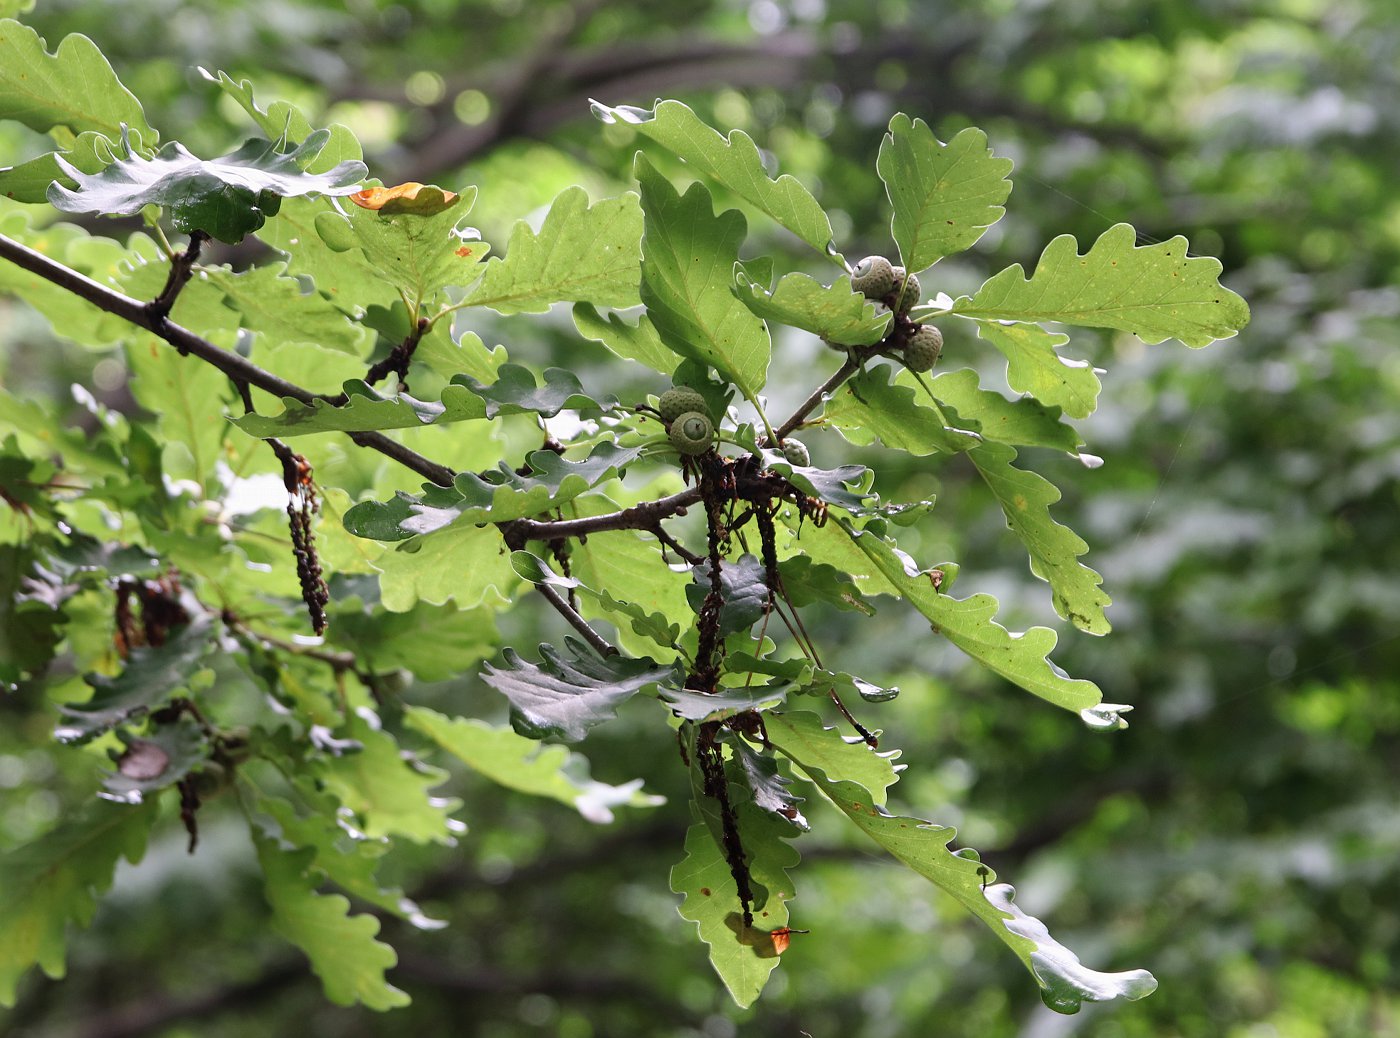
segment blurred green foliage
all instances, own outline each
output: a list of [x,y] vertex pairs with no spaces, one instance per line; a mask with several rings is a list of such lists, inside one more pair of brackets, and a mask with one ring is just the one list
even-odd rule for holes
[[[716,985],[665,881],[683,830],[673,818],[636,814],[604,829],[466,774],[457,777],[471,831],[458,848],[413,847],[393,880],[450,928],[421,933],[389,920],[383,934],[403,952],[391,978],[414,1002],[392,1015],[329,1007],[304,963],[269,934],[250,851],[207,809],[199,854],[187,858],[178,825],[165,828],[139,869],[121,871],[91,930],[74,940],[62,985],[33,976],[0,1026],[15,1035],[604,1035],[905,1035],[1290,1038],[1400,1034],[1400,811],[1394,793],[1400,756],[1400,540],[1395,535],[1400,489],[1400,112],[1400,9],[1379,0],[1153,4],[771,0],[687,3],[215,2],[49,0],[24,17],[52,42],[74,30],[95,38],[166,137],[213,155],[244,139],[246,115],[193,71],[198,65],[255,80],[260,99],[289,98],[318,124],[343,120],[365,141],[374,176],[497,187],[474,211],[488,241],[572,184],[615,193],[642,142],[625,126],[597,128],[586,98],[647,106],[659,95],[680,97],[714,123],[743,127],[818,194],[840,199],[838,235],[886,248],[881,185],[869,172],[881,131],[896,108],[927,119],[942,140],[974,122],[1016,163],[1014,204],[979,249],[938,268],[954,295],[1063,232],[1087,242],[1119,220],[1225,261],[1226,283],[1249,299],[1254,319],[1244,335],[1206,351],[1148,351],[1128,335],[1076,336],[1075,348],[1108,372],[1087,448],[1106,462],[1090,472],[1047,452],[1035,462],[1067,492],[1056,513],[1083,536],[1114,600],[1110,638],[1065,637],[1060,661],[1137,709],[1128,732],[1088,740],[1074,718],[1018,700],[929,638],[917,616],[893,609],[855,627],[832,614],[813,634],[845,670],[884,675],[905,694],[862,713],[923,766],[893,790],[892,810],[930,810],[1019,883],[1019,901],[1104,969],[1147,964],[1162,984],[1154,997],[1057,1018],[1042,1007],[1011,956],[984,954],[974,920],[874,853],[813,803],[793,919],[802,928],[762,1003],[741,1013]],[[930,470],[886,456],[880,474],[906,497],[938,495],[938,520],[923,526],[920,558],[955,557],[1022,622],[1058,622],[970,464]],[[94,790],[93,755],[51,748],[45,718],[0,698],[0,847],[31,840]],[[32,314],[6,303],[0,378],[10,391],[70,401],[73,383],[116,407],[131,407],[122,361],[61,346]],[[683,801],[686,779],[670,748],[633,737],[624,717],[588,741],[598,779],[663,776],[655,791]],[[499,719],[502,707],[474,676],[422,688],[419,701]],[[566,318],[552,340],[511,340],[513,355],[589,369]],[[0,152],[22,159],[45,149],[33,134],[5,125]],[[510,338],[510,317],[474,327],[488,344]],[[71,620],[100,642],[108,619]],[[775,231],[763,252],[798,249]],[[950,334],[945,355],[973,350]]]

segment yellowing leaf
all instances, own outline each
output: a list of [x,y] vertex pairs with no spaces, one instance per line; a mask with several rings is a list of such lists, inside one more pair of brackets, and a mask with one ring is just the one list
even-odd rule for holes
[[433,215],[444,211],[455,204],[459,194],[431,185],[426,185],[416,182],[408,182],[391,187],[371,187],[349,195],[349,200],[359,207],[392,215],[396,214]]

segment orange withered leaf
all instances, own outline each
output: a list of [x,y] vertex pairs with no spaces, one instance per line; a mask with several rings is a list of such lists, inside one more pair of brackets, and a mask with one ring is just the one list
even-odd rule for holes
[[435,215],[453,206],[459,198],[458,193],[445,190],[434,185],[426,185],[416,182],[408,182],[391,187],[375,187],[362,190],[348,196],[353,203],[363,208],[379,212],[383,215],[408,214],[426,216]]

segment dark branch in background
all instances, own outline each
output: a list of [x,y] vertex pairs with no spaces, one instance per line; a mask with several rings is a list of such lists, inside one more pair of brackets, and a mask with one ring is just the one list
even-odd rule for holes
[[[932,39],[922,34],[890,34],[853,47],[841,47],[809,32],[791,31],[746,44],[703,39],[675,43],[629,42],[564,51],[570,32],[564,32],[545,62],[535,50],[491,80],[470,76],[449,77],[448,99],[469,88],[481,89],[496,105],[489,120],[477,126],[464,126],[456,116],[449,100],[428,108],[429,124],[403,148],[407,158],[395,170],[390,181],[429,181],[474,160],[512,139],[544,138],[565,125],[588,120],[591,97],[611,103],[649,104],[656,98],[694,90],[772,88],[791,90],[815,83],[831,83],[849,97],[870,91],[869,70],[891,61],[903,65],[910,75],[902,88],[887,92],[893,109],[902,103],[925,109],[933,96],[940,111],[958,112],[972,118],[1008,118],[1049,131],[1080,134],[1103,143],[1126,146],[1156,160],[1170,143],[1128,125],[1086,124],[1004,93],[967,89],[959,84],[953,66],[975,58],[975,40],[967,34]],[[339,97],[403,100],[402,92],[369,87],[342,91]],[[587,15],[576,14],[575,26]]]

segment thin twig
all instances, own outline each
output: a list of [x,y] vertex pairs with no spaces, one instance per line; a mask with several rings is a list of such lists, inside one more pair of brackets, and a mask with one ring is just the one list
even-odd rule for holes
[[587,623],[585,619],[575,610],[568,603],[551,585],[539,584],[534,587],[585,639],[594,649],[604,656],[617,655],[619,650],[612,645]]
[[163,324],[170,313],[179,294],[191,278],[194,266],[198,259],[203,243],[209,240],[209,235],[205,232],[196,230],[191,233],[186,250],[172,255],[170,271],[165,284],[159,295],[146,306],[147,312],[157,324]]
[[650,530],[665,547],[669,548],[685,561],[693,566],[703,561],[705,557],[687,549],[665,530],[658,521],[655,527]]
[[[153,333],[183,354],[197,356],[235,380],[247,383],[280,397],[288,397],[308,404],[327,399],[265,370],[233,351],[222,348],[179,325],[153,315],[148,304],[111,289],[60,263],[4,235],[0,235],[0,256],[102,309]],[[357,445],[378,451],[441,486],[450,486],[455,475],[452,469],[432,461],[377,432],[357,432],[348,434]]]
[[843,383],[860,369],[861,361],[853,351],[836,372],[811,394],[776,430],[777,443],[769,444],[773,447],[779,447],[781,442],[801,424],[811,412],[821,405],[826,396],[833,392]]

